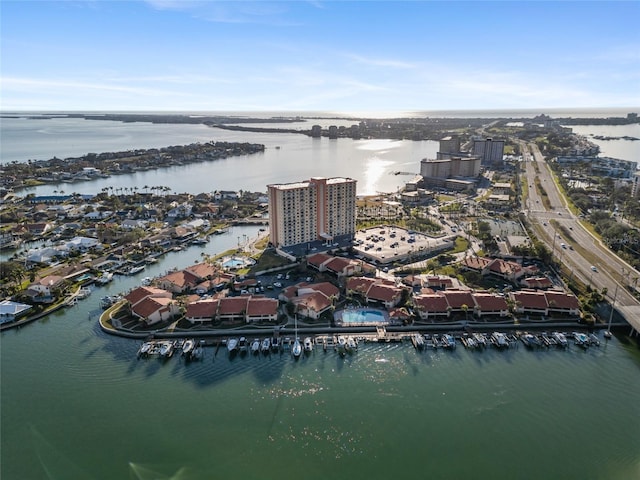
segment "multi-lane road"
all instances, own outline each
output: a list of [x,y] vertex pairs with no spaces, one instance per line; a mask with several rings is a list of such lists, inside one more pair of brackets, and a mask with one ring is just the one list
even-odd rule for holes
[[[523,209],[536,231],[558,260],[569,268],[572,273],[583,282],[598,290],[606,289],[610,301],[615,301],[615,306],[636,331],[640,333],[640,302],[627,291],[627,286],[640,280],[640,273],[614,254],[595,237],[580,223],[580,219],[567,208],[566,201],[554,181],[551,171],[536,145],[521,143],[528,193],[523,200]],[[547,200],[544,200],[540,187],[545,191]]]

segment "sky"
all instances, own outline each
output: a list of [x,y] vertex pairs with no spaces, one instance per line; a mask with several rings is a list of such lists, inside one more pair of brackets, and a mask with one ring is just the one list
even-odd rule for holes
[[640,1],[533,1],[447,1],[272,1],[126,0],[60,1],[0,0],[0,111],[249,111],[396,112],[412,111],[640,107]]

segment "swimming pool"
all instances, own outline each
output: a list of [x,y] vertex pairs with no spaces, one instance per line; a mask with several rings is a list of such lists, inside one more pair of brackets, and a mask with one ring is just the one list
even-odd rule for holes
[[336,313],[335,320],[338,325],[345,326],[361,326],[384,325],[389,324],[389,317],[387,311],[365,308],[342,310]]
[[221,262],[221,266],[228,269],[240,268],[247,266],[252,265],[256,262],[253,259],[245,257],[225,257]]

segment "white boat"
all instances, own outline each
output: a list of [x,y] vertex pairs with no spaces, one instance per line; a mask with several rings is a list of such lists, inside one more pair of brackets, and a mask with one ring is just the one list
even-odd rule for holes
[[311,352],[313,349],[313,342],[311,338],[306,336],[303,342],[303,347],[305,352]]
[[101,298],[100,303],[100,307],[103,309],[107,309],[113,305],[121,299],[123,297],[117,296],[105,296]]
[[455,349],[456,347],[456,343],[455,339],[452,335],[448,334],[444,334],[441,336],[441,340],[444,348]]
[[144,270],[145,268],[144,264],[140,266],[132,267],[127,271],[127,275],[134,275]]
[[153,342],[144,342],[140,347],[138,353],[139,356],[144,356],[149,354],[153,346]]
[[187,339],[184,343],[182,347],[182,351],[184,355],[188,355],[194,350],[195,346],[195,341],[192,339]]
[[562,347],[566,347],[568,346],[568,342],[566,337],[563,333],[559,332],[552,332],[552,336],[556,341],[558,345]]
[[302,350],[302,346],[298,337],[295,338],[292,348],[292,355],[297,358],[301,355]]
[[229,338],[227,341],[227,348],[229,353],[231,353],[237,351],[238,347],[238,339],[236,338]]
[[243,335],[238,341],[238,348],[241,353],[245,352],[249,351],[248,350],[249,345],[247,340]]
[[144,277],[141,281],[141,284],[144,286],[148,286],[152,284],[153,278],[151,277]]
[[78,299],[83,299],[87,297],[91,294],[91,290],[88,288],[83,288],[85,287],[78,289],[77,295],[76,295]]
[[280,347],[281,343],[279,337],[274,337],[276,336],[272,337],[270,342],[272,351],[276,351],[280,349]]
[[605,339],[610,339],[612,338],[612,334],[610,330],[605,330],[603,334]]
[[598,338],[596,334],[592,333],[591,332],[588,336],[589,343],[592,345],[599,346],[600,344],[599,338]]
[[573,332],[573,336],[575,344],[582,347],[586,349],[589,345],[589,340],[587,335],[583,333],[579,332]]
[[346,338],[343,336],[338,336],[337,343],[337,348],[339,353],[344,353],[346,350],[347,345],[346,344]]
[[264,353],[270,352],[269,351],[271,347],[271,343],[269,338],[264,338],[261,343],[261,351]]
[[97,277],[96,282],[96,283],[100,285],[104,285],[112,281],[113,279],[113,273],[109,272],[102,272],[101,276]]
[[253,340],[250,346],[251,352],[255,354],[256,354],[259,352],[261,344],[260,340],[256,338],[256,339]]
[[357,343],[353,337],[352,336],[348,336],[346,340],[346,346],[348,351],[352,352],[356,350],[357,348]]
[[478,345],[479,346],[484,348],[485,346],[486,348],[486,338],[484,334],[480,333],[474,333],[474,338]]
[[175,342],[169,341],[164,341],[166,342],[162,342],[159,353],[161,356],[169,358],[173,355],[174,343]]
[[505,334],[501,332],[493,332],[491,336],[491,340],[494,345],[498,348],[507,348],[509,345]]

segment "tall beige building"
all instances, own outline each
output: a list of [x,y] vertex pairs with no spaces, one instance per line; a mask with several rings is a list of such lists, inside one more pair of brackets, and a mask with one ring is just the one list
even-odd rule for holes
[[283,247],[319,240],[330,241],[339,236],[355,234],[356,216],[356,180],[348,178],[322,178],[314,177],[307,181],[285,184],[276,184],[268,185],[270,232],[270,241],[274,246]]

